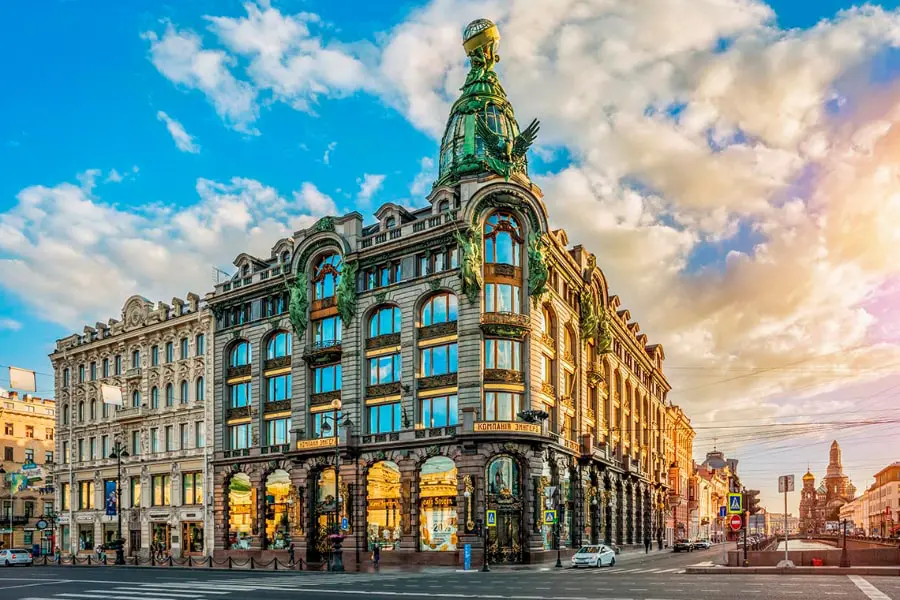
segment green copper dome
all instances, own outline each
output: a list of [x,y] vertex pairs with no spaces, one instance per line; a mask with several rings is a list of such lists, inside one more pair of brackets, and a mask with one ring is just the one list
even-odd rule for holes
[[493,67],[500,60],[496,52],[500,37],[496,24],[486,19],[479,19],[468,25],[464,31],[463,45],[470,60],[470,69],[460,96],[453,105],[441,143],[438,185],[452,184],[464,175],[482,172],[494,172],[508,178],[514,173],[520,173],[527,176],[527,160],[525,154],[536,136],[538,125],[535,120],[524,132],[520,132],[512,107]]

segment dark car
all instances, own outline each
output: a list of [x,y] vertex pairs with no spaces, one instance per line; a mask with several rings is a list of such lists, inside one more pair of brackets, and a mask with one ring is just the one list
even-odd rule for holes
[[685,539],[680,539],[675,542],[673,546],[673,552],[680,552],[685,551],[690,552],[694,550],[694,545],[692,541]]

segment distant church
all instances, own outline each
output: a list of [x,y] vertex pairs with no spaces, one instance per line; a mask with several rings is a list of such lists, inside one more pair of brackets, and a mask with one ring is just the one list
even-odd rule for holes
[[833,441],[830,450],[830,457],[825,477],[819,487],[815,488],[815,477],[809,470],[803,477],[803,485],[799,510],[800,515],[800,531],[804,533],[817,533],[825,530],[825,523],[829,521],[838,521],[841,507],[854,499],[856,494],[856,489],[849,479],[843,472],[841,458],[841,450],[837,441]]

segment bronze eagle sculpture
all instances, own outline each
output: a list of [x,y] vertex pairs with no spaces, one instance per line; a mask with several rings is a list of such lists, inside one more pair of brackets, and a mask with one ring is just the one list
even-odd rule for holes
[[510,139],[493,131],[479,114],[475,121],[477,135],[483,140],[488,157],[494,161],[488,161],[498,172],[508,178],[511,172],[525,172],[525,157],[528,150],[534,142],[540,127],[537,119],[533,120],[526,129],[520,132],[514,139]]

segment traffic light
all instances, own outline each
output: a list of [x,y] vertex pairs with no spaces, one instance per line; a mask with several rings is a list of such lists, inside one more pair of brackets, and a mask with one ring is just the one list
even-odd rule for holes
[[759,500],[760,490],[747,490],[746,495],[746,502],[747,500],[746,508],[752,516],[760,512],[761,508]]

